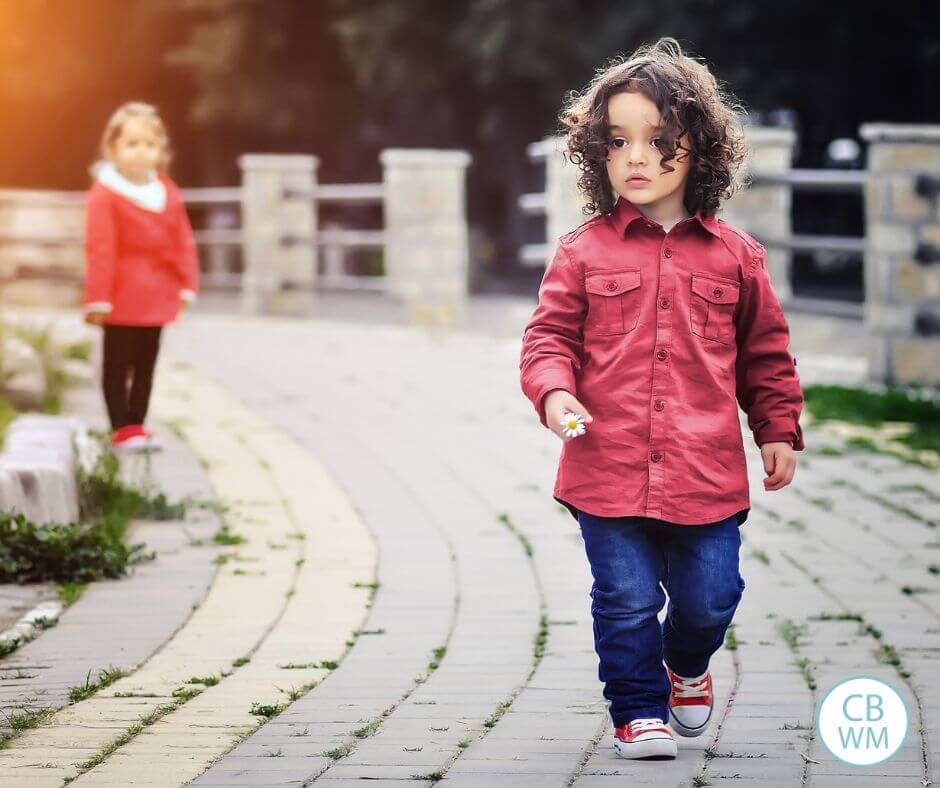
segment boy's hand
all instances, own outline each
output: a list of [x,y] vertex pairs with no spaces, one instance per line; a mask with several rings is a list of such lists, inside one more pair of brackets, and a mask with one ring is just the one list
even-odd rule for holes
[[770,491],[780,489],[789,484],[793,477],[796,465],[796,461],[792,445],[786,442],[770,442],[761,444],[760,448],[765,471],[769,476],[763,480],[765,490]]
[[107,313],[101,312],[93,312],[86,312],[84,316],[85,322],[92,325],[101,326],[105,325],[107,318]]
[[544,403],[546,422],[553,433],[566,442],[573,439],[564,433],[564,429],[561,423],[563,419],[565,411],[571,411],[582,416],[586,424],[590,424],[593,420],[585,407],[570,393],[561,389],[552,390],[545,398]]

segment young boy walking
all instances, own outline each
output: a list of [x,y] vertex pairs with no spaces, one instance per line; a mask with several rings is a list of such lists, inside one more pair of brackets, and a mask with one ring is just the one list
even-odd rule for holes
[[[748,234],[715,217],[717,208],[739,187],[734,178],[745,156],[740,116],[706,66],[684,55],[675,39],[665,38],[604,69],[563,111],[570,159],[582,169],[579,184],[593,218],[562,238],[541,283],[538,305],[524,332],[520,362],[522,388],[544,424],[564,440],[554,492],[579,523],[594,581],[591,593],[595,644],[619,754],[628,758],[676,758],[677,746],[667,721],[680,736],[701,736],[711,720],[714,700],[709,660],[722,644],[746,584],[739,572],[740,527],[750,512],[748,481],[738,406],[744,410],[766,472],[765,490],[779,490],[791,482],[803,437],[799,421],[803,398],[795,361],[789,351],[789,328],[769,278],[764,247]],[[670,598],[662,627],[657,616],[666,600]]]

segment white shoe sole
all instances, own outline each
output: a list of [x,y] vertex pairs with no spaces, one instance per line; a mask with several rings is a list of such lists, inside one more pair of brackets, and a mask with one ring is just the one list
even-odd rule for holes
[[677,720],[670,707],[669,714],[669,722],[674,731],[681,736],[688,738],[692,738],[697,737],[703,734],[709,726],[712,716],[711,710],[707,719],[700,726],[693,728],[687,727]]
[[157,439],[148,439],[142,436],[136,436],[118,444],[112,444],[113,449],[118,450],[142,452],[147,451],[158,451],[162,449],[162,445]]
[[630,743],[626,743],[615,737],[614,742],[614,748],[621,757],[628,759],[673,759],[677,757],[678,748],[676,742],[671,736],[663,735],[658,737],[643,739]]

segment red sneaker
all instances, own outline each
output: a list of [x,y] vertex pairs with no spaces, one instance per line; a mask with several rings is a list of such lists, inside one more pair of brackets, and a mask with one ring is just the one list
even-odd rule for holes
[[158,450],[162,448],[162,443],[149,429],[142,425],[139,425],[142,434],[145,440],[143,447],[144,448],[152,450]]
[[160,441],[148,430],[143,425],[137,424],[123,426],[113,432],[111,443],[113,448],[123,450],[157,450],[162,448]]
[[685,737],[696,737],[704,733],[709,724],[712,713],[714,701],[711,674],[707,671],[699,677],[687,678],[679,676],[666,666],[671,685],[671,691],[668,703],[671,724],[677,733]]
[[673,759],[677,757],[677,744],[669,728],[658,718],[639,718],[615,729],[614,748],[621,757],[632,759]]
[[135,448],[145,441],[140,425],[126,425],[113,431],[111,438],[111,442],[112,448],[119,449],[124,449]]

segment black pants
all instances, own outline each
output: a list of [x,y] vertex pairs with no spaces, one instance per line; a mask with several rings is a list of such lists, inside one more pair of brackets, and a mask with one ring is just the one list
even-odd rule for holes
[[104,325],[104,332],[102,381],[105,401],[113,430],[131,424],[143,424],[149,403],[162,326]]

